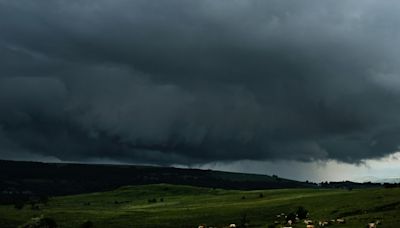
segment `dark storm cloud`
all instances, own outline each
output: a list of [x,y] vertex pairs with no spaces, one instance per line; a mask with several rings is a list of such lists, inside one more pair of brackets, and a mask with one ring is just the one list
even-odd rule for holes
[[118,161],[169,164],[186,164],[245,159],[263,160],[276,159],[290,159],[303,161],[333,159],[349,162],[358,162],[363,159],[380,157],[398,150],[400,135],[400,115],[399,34],[400,18],[397,14],[400,4],[395,1],[271,1],[64,1],[12,1],[0,0],[0,155],[4,158],[45,158],[68,160],[108,159]]

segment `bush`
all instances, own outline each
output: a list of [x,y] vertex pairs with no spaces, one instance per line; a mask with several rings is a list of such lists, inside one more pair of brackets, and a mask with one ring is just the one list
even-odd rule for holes
[[17,201],[16,203],[15,201],[14,208],[18,210],[24,209],[23,208],[25,205],[26,204],[22,201]]
[[295,221],[296,217],[296,214],[292,212],[293,213],[289,213],[286,218],[286,221],[293,220],[291,221]]
[[45,205],[47,205],[48,201],[49,201],[49,197],[46,195],[41,195],[39,198],[39,202]]
[[79,226],[81,227],[79,228],[90,228],[94,227],[94,223],[92,221],[88,220],[87,220]]
[[36,217],[31,219],[26,223],[19,227],[22,228],[57,228],[57,224],[56,223],[53,219],[41,216],[42,217]]
[[39,205],[36,205],[35,202],[31,202],[31,210],[40,210],[40,209]]
[[42,226],[40,227],[52,228],[56,228],[57,226],[57,225],[54,219],[48,218],[42,218],[41,220],[41,224]]
[[275,175],[272,175],[272,178],[275,180],[279,180],[280,179],[277,175],[273,174]]
[[307,211],[304,207],[300,206],[297,210],[296,213],[299,219],[303,219],[307,218],[308,213],[308,209]]

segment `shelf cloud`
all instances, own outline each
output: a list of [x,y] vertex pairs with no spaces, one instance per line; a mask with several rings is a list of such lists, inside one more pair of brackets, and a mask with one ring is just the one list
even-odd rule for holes
[[366,159],[380,158],[398,151],[400,139],[400,29],[400,4],[396,1],[320,1],[304,0],[238,1],[216,0],[194,1],[172,0],[66,1],[62,0],[26,1],[0,0],[0,157],[6,159],[54,159],[62,161],[83,161],[109,159],[115,161],[165,165],[176,164],[189,165],[246,160],[266,161],[289,160],[304,162],[336,160],[340,162],[357,163]]

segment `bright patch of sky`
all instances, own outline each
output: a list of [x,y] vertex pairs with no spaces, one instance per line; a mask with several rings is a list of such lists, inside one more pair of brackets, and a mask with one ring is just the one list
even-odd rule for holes
[[268,174],[269,175],[275,174],[282,177],[304,181],[307,180],[316,182],[327,181],[340,181],[347,180],[363,182],[364,181],[377,181],[382,179],[399,178],[400,176],[400,152],[395,153],[380,159],[372,159],[364,160],[359,164],[352,164],[344,163],[332,160],[328,161],[303,162],[293,161],[255,161],[245,160],[228,163],[224,163],[218,162],[197,166],[197,168],[206,169],[222,170],[226,171],[252,173]]

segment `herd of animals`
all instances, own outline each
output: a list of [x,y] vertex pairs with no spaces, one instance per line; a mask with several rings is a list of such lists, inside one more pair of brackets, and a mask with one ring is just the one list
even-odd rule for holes
[[[314,222],[313,220],[309,219],[304,219],[302,222],[296,215],[296,219],[294,221],[290,220],[286,220],[287,216],[283,213],[276,215],[277,220],[274,221],[274,225],[269,226],[267,227],[292,228],[295,224],[299,224],[304,223],[305,227],[306,228],[328,227],[328,226],[336,224],[343,224],[347,221],[343,218],[332,219],[328,221],[322,221]],[[370,222],[364,227],[369,228],[377,228],[377,226],[382,223],[378,220],[373,222]],[[199,225],[198,228],[215,228],[217,227],[213,227],[204,225]],[[235,228],[240,227],[233,223],[228,226],[230,228]],[[244,227],[248,227],[248,224],[245,224]],[[284,222],[278,220],[282,218]]]

